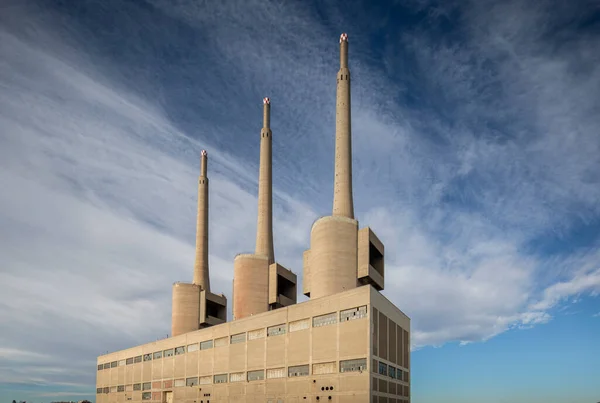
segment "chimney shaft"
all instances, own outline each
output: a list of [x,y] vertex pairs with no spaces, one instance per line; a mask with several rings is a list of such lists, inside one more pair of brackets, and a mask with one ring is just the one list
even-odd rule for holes
[[198,183],[198,196],[197,219],[196,242],[196,254],[194,268],[193,284],[199,285],[202,289],[210,292],[209,270],[208,263],[208,191],[207,164],[207,152],[202,149],[201,156],[201,166],[200,175]]
[[272,135],[270,127],[270,102],[269,98],[263,98],[263,127],[261,131],[260,153],[259,174],[258,210],[257,234],[255,255],[259,255],[268,256],[269,264],[274,263],[273,230],[272,221]]
[[336,110],[336,127],[335,160],[334,194],[333,209],[333,216],[341,216],[354,219],[352,183],[352,161],[351,138],[351,113],[350,72],[348,68],[348,36],[344,32],[340,37],[340,69],[337,75]]

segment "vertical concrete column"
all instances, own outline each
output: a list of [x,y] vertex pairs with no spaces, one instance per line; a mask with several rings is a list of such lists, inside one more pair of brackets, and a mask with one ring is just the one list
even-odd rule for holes
[[196,252],[194,268],[193,284],[200,286],[202,290],[210,291],[210,286],[208,260],[208,212],[209,208],[208,191],[207,164],[207,152],[202,149],[201,156],[201,169],[198,184],[197,228],[196,231]]

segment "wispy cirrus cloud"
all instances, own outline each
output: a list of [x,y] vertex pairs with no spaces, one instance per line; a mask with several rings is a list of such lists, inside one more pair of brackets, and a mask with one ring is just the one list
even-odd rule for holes
[[[414,347],[483,341],[511,329],[549,322],[555,307],[575,296],[599,292],[600,270],[594,240],[568,250],[544,248],[549,239],[569,240],[574,230],[599,220],[600,142],[597,138],[600,80],[598,42],[590,33],[564,34],[568,46],[556,46],[555,28],[585,18],[574,8],[566,7],[558,18],[550,11],[555,3],[539,2],[524,9],[523,3],[422,4],[423,20],[393,28],[398,10],[390,5],[385,38],[371,47],[375,31],[364,32],[350,9],[327,2],[318,9],[302,3],[232,2],[215,5],[188,1],[166,2],[155,0],[147,6],[83,1],[78,8],[56,10],[38,2],[14,3],[0,21],[0,107],[0,186],[10,191],[0,193],[0,324],[10,324],[0,337],[11,364],[0,364],[0,380],[93,385],[95,356],[166,336],[170,329],[170,283],[191,278],[199,149],[209,149],[211,189],[210,257],[213,290],[230,295],[233,255],[254,248],[260,99],[267,94],[273,101],[276,258],[299,275],[312,221],[331,210],[331,200],[337,34],[350,30],[353,89],[353,127],[356,209],[361,225],[370,225],[386,244],[387,296],[412,317]],[[69,362],[70,374],[48,364],[30,377],[33,366],[26,354],[48,355]],[[435,30],[456,12],[460,16],[451,35],[441,41]],[[25,15],[31,18],[23,28],[12,23]]]

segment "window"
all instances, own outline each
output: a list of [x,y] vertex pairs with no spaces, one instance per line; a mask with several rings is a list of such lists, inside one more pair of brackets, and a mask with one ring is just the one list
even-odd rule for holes
[[396,368],[396,379],[399,380],[403,380],[403,373],[402,369],[398,368],[397,370]]
[[245,373],[243,372],[238,372],[234,373],[231,373],[230,376],[230,382],[242,382],[246,380]]
[[179,346],[181,347],[176,347],[175,350],[175,355],[180,355],[185,353],[185,346]]
[[215,339],[214,343],[215,347],[220,347],[228,345],[228,337],[220,337],[222,338]]
[[185,379],[177,379],[175,380],[174,381],[174,386],[177,387],[184,387],[185,385]]
[[105,363],[103,367],[105,368],[103,369],[109,369],[110,367],[110,363]]
[[395,379],[396,377],[396,368],[392,366],[389,366],[389,369],[388,374],[390,378]]
[[103,370],[103,364],[99,364],[98,367],[98,371]]
[[133,384],[133,390],[136,391],[140,391],[141,389],[141,384],[139,383],[135,384]]
[[126,365],[129,365],[134,363],[134,361],[133,357],[126,359]]
[[133,385],[126,385],[125,387],[125,391],[128,392],[134,391],[133,390]]
[[110,367],[112,368],[117,367],[118,364],[117,361],[114,361],[110,363]]
[[242,343],[246,341],[246,333],[240,333],[231,336],[231,340],[230,343],[233,344]]
[[166,359],[166,357],[170,357],[174,355],[174,350],[172,349],[167,349],[169,350],[164,350],[163,355]]
[[378,361],[374,359],[372,361],[372,372],[377,373],[378,369]]
[[170,380],[165,380],[163,381],[163,385],[162,387],[166,389],[168,388],[172,388],[173,386],[173,381],[172,379]]
[[197,343],[193,344],[191,344],[187,346],[187,352],[193,352],[198,350],[199,348],[199,344]]
[[190,377],[186,379],[186,386],[193,386],[198,385],[198,377]]
[[367,306],[356,307],[358,308],[347,309],[340,312],[340,322],[343,322],[351,320],[363,318],[367,317]]
[[109,392],[109,387],[105,387],[104,386],[103,391],[104,394],[108,394]]
[[220,383],[226,383],[227,381],[227,374],[221,374],[217,375],[214,375],[214,382],[215,384]]
[[366,360],[367,359],[364,358],[360,359],[356,359],[340,361],[340,372],[357,372],[361,371],[366,370]]
[[387,375],[387,364],[383,363],[384,362],[379,362],[378,373],[381,375]]
[[103,388],[97,388],[97,392],[95,393],[100,394],[101,394],[103,390]]
[[152,360],[152,354],[144,354],[143,359],[143,361],[148,361]]
[[154,352],[153,354],[153,358],[154,360],[159,359],[163,358],[162,357],[163,352],[161,351],[157,351],[159,352]]
[[248,340],[253,340],[263,338],[265,337],[265,329],[258,329],[248,332]]
[[247,380],[249,381],[264,380],[264,370],[255,370],[253,371],[248,371],[247,376]]
[[334,312],[333,313],[317,316],[313,318],[313,327],[317,327],[329,325],[337,323],[337,314],[338,313]]
[[142,384],[142,390],[151,390],[151,382],[147,382]]
[[201,378],[200,376],[199,383],[200,385],[211,384],[212,382],[212,376],[202,376]]
[[115,386],[111,387],[110,388],[110,393],[116,393],[117,391],[117,387]]
[[213,348],[213,340],[209,340],[200,343],[200,349],[202,350],[209,349]]
[[142,362],[142,357],[141,355],[139,356],[134,357],[134,363],[138,363]]
[[268,328],[267,331],[267,336],[269,337],[274,336],[281,335],[286,333],[286,328],[285,324],[280,324],[282,325],[273,326]]
[[126,365],[126,361],[124,358],[123,360],[119,360],[118,362],[118,366],[124,366]]
[[304,319],[292,322],[289,323],[289,331],[292,332],[308,329],[310,326],[310,320],[311,319],[308,318]]
[[281,367],[283,368],[279,368],[267,369],[267,379],[284,378],[285,376],[285,368]]
[[125,391],[125,387],[124,385],[120,385],[118,386],[117,387],[117,392],[123,392]]
[[143,392],[142,395],[142,400],[151,400],[151,392]]
[[288,376],[291,377],[304,376],[308,376],[309,374],[309,365],[301,365],[299,366],[292,366],[288,367]]
[[336,373],[336,363],[335,361],[333,362],[329,362],[323,363],[313,364],[313,372],[312,370],[313,375],[326,374]]

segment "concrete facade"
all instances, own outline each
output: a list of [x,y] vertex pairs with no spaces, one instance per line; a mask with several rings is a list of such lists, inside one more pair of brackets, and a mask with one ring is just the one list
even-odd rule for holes
[[96,403],[108,403],[134,401],[203,403],[218,402],[365,402],[392,403],[410,401],[410,368],[409,339],[410,319],[372,287],[367,285],[327,297],[298,304],[98,357]]
[[303,253],[303,294],[311,299],[297,305],[297,276],[275,261],[273,244],[271,103],[268,97],[263,100],[263,126],[261,130],[256,250],[254,254],[239,254],[234,258],[233,301],[233,322],[225,322],[227,302],[224,296],[210,293],[208,263],[208,185],[206,152],[202,153],[199,183],[196,252],[193,282],[173,284],[172,319],[172,337],[98,357],[96,403],[107,403],[133,401],[202,403],[221,402],[360,402],[391,403],[410,402],[410,319],[380,293],[385,284],[385,246],[369,226],[361,228],[354,216],[352,185],[350,74],[348,67],[348,36],[340,35],[340,68],[337,74],[335,166],[333,215],[319,218],[311,227],[310,248]]

